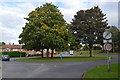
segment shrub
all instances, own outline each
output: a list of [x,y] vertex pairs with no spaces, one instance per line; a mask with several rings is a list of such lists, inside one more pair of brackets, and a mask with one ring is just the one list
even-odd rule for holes
[[87,46],[83,46],[83,50],[85,51],[88,50]]
[[26,52],[20,52],[21,57],[25,57],[26,56]]
[[42,56],[42,54],[34,54],[34,56]]
[[95,46],[94,45],[93,50],[100,50],[103,49],[99,46]]
[[21,54],[21,57],[25,57],[26,53],[26,52],[13,51],[5,51],[1,53],[3,54],[1,55],[9,55],[11,57],[20,57]]

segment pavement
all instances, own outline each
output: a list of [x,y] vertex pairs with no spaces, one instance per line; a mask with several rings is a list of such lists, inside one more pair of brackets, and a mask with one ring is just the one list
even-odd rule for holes
[[21,59],[28,58],[39,58],[39,56],[33,57],[35,56],[31,57],[27,57],[15,58],[10,58],[10,61],[13,61],[17,59]]
[[0,79],[2,79],[2,61],[0,61]]
[[[2,69],[2,77],[5,78],[81,78],[84,72],[86,72],[86,71],[91,69],[97,66],[107,64],[107,60],[103,60],[89,61],[82,61],[74,62],[76,61],[72,62],[27,62],[13,61],[17,58],[12,58],[11,61],[3,61],[2,64],[3,68]],[[111,63],[118,63],[118,58],[114,59],[113,60],[112,58]],[[112,55],[115,56],[119,56],[117,55]]]

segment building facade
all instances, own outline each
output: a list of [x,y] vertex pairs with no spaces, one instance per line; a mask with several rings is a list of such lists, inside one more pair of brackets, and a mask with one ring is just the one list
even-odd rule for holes
[[0,51],[22,51],[23,49],[22,50],[22,45],[9,44],[8,45],[4,45],[0,47]]

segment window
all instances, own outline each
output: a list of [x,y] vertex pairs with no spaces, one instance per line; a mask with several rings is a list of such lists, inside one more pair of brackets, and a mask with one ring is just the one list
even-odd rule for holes
[[6,48],[6,51],[10,51],[10,49],[8,48]]
[[13,51],[18,51],[18,49],[13,49]]

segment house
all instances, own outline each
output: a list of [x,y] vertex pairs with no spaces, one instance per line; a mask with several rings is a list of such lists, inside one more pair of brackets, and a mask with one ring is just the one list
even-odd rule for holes
[[[0,46],[0,52],[5,51],[17,51],[26,52],[28,54],[41,54],[41,51],[30,50],[26,50],[22,49],[22,45],[17,45],[13,43],[14,44],[9,44],[11,43],[7,44],[2,46]],[[46,53],[47,49],[44,49],[43,54],[46,55]],[[52,52],[50,48],[49,51],[51,53]],[[54,52],[55,54],[55,49]],[[50,55],[51,55],[52,54],[50,54]]]
[[29,53],[34,53],[35,55],[36,51],[32,50],[26,50],[22,49],[22,45],[17,45],[13,43],[14,44],[10,44],[9,42],[9,44],[1,46],[0,47],[0,51],[19,51]]
[[11,44],[0,46],[0,51],[22,51],[23,49],[22,50],[22,45],[15,45],[14,43],[12,44]]

